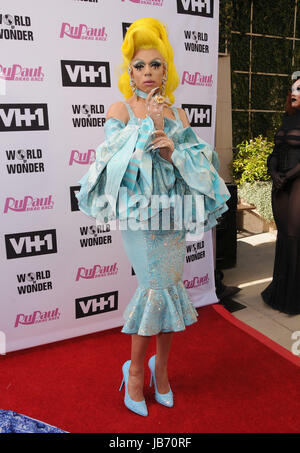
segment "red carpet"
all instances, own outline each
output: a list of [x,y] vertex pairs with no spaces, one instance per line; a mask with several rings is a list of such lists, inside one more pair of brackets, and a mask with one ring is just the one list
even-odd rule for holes
[[[0,358],[1,371],[0,378],[0,408],[15,411],[70,432],[147,433],[175,433],[270,432],[284,432],[291,433],[300,431],[299,405],[300,395],[300,359],[237,320],[220,305],[199,308],[199,321],[184,332],[175,335],[169,369],[169,375],[175,399],[175,407],[170,409],[157,404],[149,387],[149,369],[146,370],[145,393],[149,414],[147,418],[133,414],[123,404],[124,393],[118,391],[121,380],[121,364],[129,358],[130,336],[121,334],[119,328],[35,348],[14,352]],[[155,343],[152,338],[147,360],[154,351]]]

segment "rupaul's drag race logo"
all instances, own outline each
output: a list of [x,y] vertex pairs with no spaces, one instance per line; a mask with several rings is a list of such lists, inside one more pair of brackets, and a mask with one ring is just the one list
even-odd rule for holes
[[69,161],[69,166],[72,166],[73,164],[88,165],[92,164],[96,159],[96,152],[94,149],[90,149],[86,152],[81,152],[78,150],[72,150],[71,153]]
[[182,85],[186,84],[197,86],[212,87],[213,83],[213,78],[212,74],[208,75],[205,75],[198,72],[192,73],[188,71],[184,71],[182,77]]
[[34,311],[32,314],[28,315],[21,313],[16,316],[15,324],[14,326],[15,328],[21,325],[29,325],[38,324],[43,322],[54,321],[59,319],[60,315],[59,309],[57,307],[56,309],[43,312],[42,312],[38,310]]
[[208,273],[201,277],[196,276],[191,280],[184,280],[183,282],[185,286],[186,289],[191,289],[199,287],[205,285],[209,283],[209,280]]
[[44,74],[42,66],[34,67],[27,66],[23,66],[19,64],[13,64],[9,66],[5,66],[0,64],[0,78],[4,79],[8,81],[37,82],[44,82]]
[[107,34],[105,26],[99,27],[91,27],[85,24],[81,24],[74,26],[67,22],[63,22],[61,27],[60,38],[68,37],[68,38],[80,40],[90,40],[107,41]]
[[162,6],[164,0],[121,0],[122,2],[126,2],[125,1],[133,3],[142,5],[157,6]]
[[49,196],[43,197],[34,197],[30,195],[26,195],[23,199],[17,199],[14,197],[7,197],[5,201],[4,208],[4,213],[8,213],[10,211],[16,212],[39,211],[44,210],[53,209],[54,203],[51,193]]
[[107,265],[103,265],[97,264],[90,268],[87,268],[82,266],[78,268],[75,281],[79,281],[81,279],[91,279],[108,276],[117,275],[118,271],[117,262],[113,263],[115,264]]

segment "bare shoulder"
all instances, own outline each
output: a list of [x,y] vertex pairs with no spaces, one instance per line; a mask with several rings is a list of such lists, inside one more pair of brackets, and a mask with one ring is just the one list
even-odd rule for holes
[[129,116],[128,111],[126,107],[122,101],[114,103],[109,107],[106,117],[106,121],[110,118],[114,118],[122,121],[126,124],[129,120]]
[[184,109],[180,108],[177,108],[179,116],[183,124],[183,127],[187,127],[190,126],[189,121],[185,112]]

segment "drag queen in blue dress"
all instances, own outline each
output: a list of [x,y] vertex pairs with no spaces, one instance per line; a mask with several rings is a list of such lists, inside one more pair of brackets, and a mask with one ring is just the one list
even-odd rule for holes
[[96,160],[80,181],[81,189],[77,196],[80,210],[95,219],[99,223],[118,219],[125,250],[137,276],[138,287],[124,314],[125,321],[122,332],[131,334],[131,360],[127,360],[122,366],[123,378],[120,390],[125,383],[125,406],[140,415],[147,416],[148,412],[143,393],[145,355],[151,336],[156,336],[156,355],[151,357],[148,363],[151,373],[151,383],[154,382],[156,402],[168,407],[173,407],[173,393],[169,384],[167,368],[173,334],[196,322],[198,314],[188,296],[182,278],[186,248],[185,239],[186,232],[198,234],[215,226],[218,218],[228,209],[226,203],[230,195],[223,180],[218,175],[218,158],[212,147],[198,137],[191,128],[183,109],[172,107],[174,100],[173,92],[180,82],[173,61],[173,51],[163,24],[151,17],[135,21],[128,29],[121,49],[123,56],[123,72],[119,80],[119,87],[125,98],[124,102],[113,103],[108,110],[105,128],[105,141],[96,149]]

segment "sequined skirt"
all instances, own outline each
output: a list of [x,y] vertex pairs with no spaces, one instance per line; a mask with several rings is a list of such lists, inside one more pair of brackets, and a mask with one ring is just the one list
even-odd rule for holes
[[124,314],[125,324],[121,332],[146,336],[156,335],[161,332],[174,332],[184,330],[186,326],[196,322],[198,314],[189,298],[185,287],[182,281],[183,268],[186,251],[185,230],[141,230],[135,231],[127,230],[122,232],[122,237],[124,248],[138,279],[138,286],[133,297],[126,308]]

